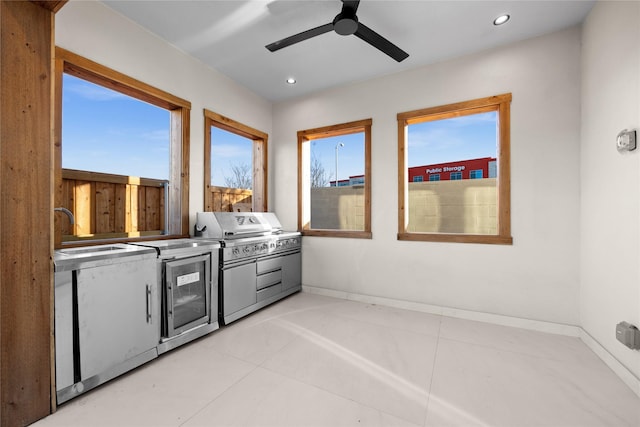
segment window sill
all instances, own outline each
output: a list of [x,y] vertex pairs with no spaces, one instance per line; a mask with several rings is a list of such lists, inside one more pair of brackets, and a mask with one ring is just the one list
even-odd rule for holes
[[151,235],[135,237],[109,237],[95,238],[97,237],[82,239],[63,241],[60,247],[56,247],[55,249],[91,246],[119,243],[138,243],[146,241],[167,240],[181,238],[189,238],[189,235],[177,235],[155,234],[151,234]]
[[303,236],[328,237],[351,238],[372,239],[372,233],[365,231],[358,231],[336,230],[302,230],[301,232]]
[[460,243],[490,244],[505,245],[513,245],[513,238],[510,236],[488,235],[477,235],[433,233],[408,233],[398,233],[397,240],[416,241],[443,242]]

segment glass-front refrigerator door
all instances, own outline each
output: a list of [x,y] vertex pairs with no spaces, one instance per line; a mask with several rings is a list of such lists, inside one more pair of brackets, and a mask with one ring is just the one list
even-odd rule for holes
[[179,259],[166,262],[165,281],[167,320],[167,337],[172,337],[201,324],[207,324],[210,319],[210,273],[211,263],[210,254]]

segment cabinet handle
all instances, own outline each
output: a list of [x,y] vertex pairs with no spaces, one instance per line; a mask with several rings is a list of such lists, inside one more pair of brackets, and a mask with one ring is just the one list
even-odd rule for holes
[[151,323],[152,317],[151,313],[152,311],[152,300],[151,296],[152,294],[150,285],[146,285],[146,319],[147,323]]

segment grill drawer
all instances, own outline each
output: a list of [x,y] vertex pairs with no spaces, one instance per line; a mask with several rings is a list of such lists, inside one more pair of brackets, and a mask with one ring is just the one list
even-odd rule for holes
[[271,272],[271,271],[280,270],[282,266],[282,262],[280,257],[273,258],[260,260],[257,262],[257,274],[260,275],[264,273]]
[[257,292],[257,301],[262,301],[278,294],[282,291],[282,286],[279,282],[279,284],[266,288],[262,289]]
[[258,290],[280,283],[282,280],[282,270],[277,270],[272,272],[271,272],[257,276],[257,290]]

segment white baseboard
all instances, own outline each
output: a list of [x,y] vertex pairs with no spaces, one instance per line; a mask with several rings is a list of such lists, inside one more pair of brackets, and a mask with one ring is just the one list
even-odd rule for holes
[[579,326],[569,325],[500,315],[439,306],[415,302],[352,293],[305,285],[302,285],[303,292],[365,303],[381,305],[439,315],[514,327],[580,338],[621,380],[631,388],[634,393],[640,397],[640,380],[613,356],[598,342]]
[[611,369],[620,377],[623,382],[629,386],[640,398],[640,379],[638,378],[622,364],[598,342],[590,335],[585,331],[581,329],[580,339]]

